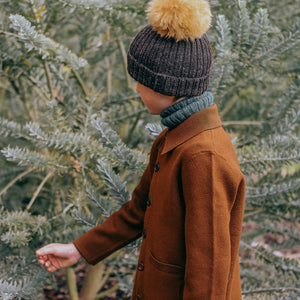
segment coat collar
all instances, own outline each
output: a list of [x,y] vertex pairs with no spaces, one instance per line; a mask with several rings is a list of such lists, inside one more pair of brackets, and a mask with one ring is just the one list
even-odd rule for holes
[[191,116],[175,128],[171,130],[167,129],[164,131],[165,135],[165,142],[161,154],[164,154],[172,150],[198,134],[206,130],[215,128],[220,127],[222,123],[218,114],[216,103],[210,107],[203,109],[196,113]]

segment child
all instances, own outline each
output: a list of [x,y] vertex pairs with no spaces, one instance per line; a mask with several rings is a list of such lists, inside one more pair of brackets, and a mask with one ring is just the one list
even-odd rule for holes
[[132,300],[202,300],[210,299],[219,300],[234,300],[241,299],[241,291],[238,252],[241,233],[244,203],[245,183],[234,149],[229,138],[222,128],[212,94],[207,92],[212,56],[210,44],[205,33],[210,26],[211,14],[208,2],[203,0],[153,0],[150,4],[148,12],[151,25],[146,26],[135,38],[128,53],[128,72],[137,82],[137,91],[151,114],[160,114],[164,125],[168,127],[158,137],[152,146],[149,163],[129,202],[125,204],[102,224],[83,235],[70,244],[50,244],[38,250],[39,263],[45,266],[49,272],[75,264],[82,256],[91,264],[95,264],[115,251],[142,236],[142,242],[132,296]]

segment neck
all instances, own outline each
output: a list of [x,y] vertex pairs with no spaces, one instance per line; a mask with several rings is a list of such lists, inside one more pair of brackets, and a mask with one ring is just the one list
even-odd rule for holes
[[162,111],[160,115],[162,118],[162,124],[172,129],[176,127],[188,118],[193,114],[205,108],[209,107],[213,105],[213,95],[209,92],[204,92],[202,95],[188,98],[181,98],[184,100],[178,99],[176,103]]

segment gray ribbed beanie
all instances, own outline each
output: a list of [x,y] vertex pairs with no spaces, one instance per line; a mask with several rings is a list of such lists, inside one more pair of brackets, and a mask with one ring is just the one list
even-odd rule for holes
[[[205,33],[210,25],[211,16],[208,2],[201,0],[153,0],[150,4],[149,13],[150,25],[148,25],[139,32],[131,44],[128,54],[128,71],[131,76],[140,83],[162,94],[172,96],[181,97],[185,96],[188,97],[202,95],[208,89],[210,71],[212,60],[212,51],[206,34]],[[185,14],[183,17],[179,14]]]

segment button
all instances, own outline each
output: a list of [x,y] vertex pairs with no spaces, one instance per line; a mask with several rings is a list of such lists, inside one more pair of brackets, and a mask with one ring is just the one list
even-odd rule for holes
[[154,168],[155,172],[158,172],[160,168],[160,167],[159,163],[157,163]]
[[144,230],[143,233],[143,238],[146,238],[147,234],[146,230]]
[[142,262],[138,264],[138,269],[139,271],[143,271],[144,270],[144,266],[143,262]]
[[137,295],[135,299],[136,300],[140,300],[141,299],[140,295]]
[[150,206],[151,204],[151,199],[152,198],[148,197],[146,202],[147,206]]

